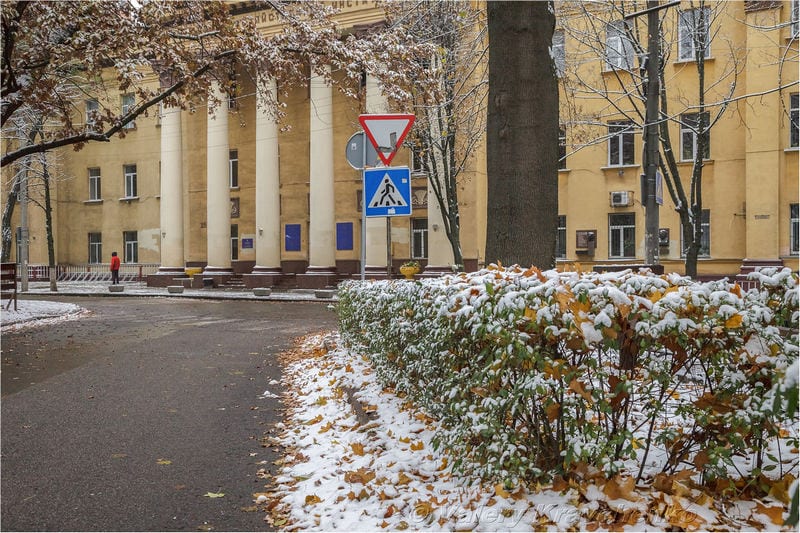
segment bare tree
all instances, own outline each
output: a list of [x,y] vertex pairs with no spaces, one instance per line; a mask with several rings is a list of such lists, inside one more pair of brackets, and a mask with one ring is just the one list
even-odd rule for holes
[[[738,99],[734,97],[738,79],[743,69],[745,50],[719,33],[719,18],[724,16],[725,5],[700,0],[679,13],[677,28],[669,27],[662,23],[660,28],[661,42],[659,57],[659,110],[660,170],[672,203],[680,218],[686,275],[696,276],[698,256],[708,251],[703,249],[703,195],[702,184],[704,162],[709,156],[710,131]],[[562,80],[569,105],[563,107],[566,126],[570,128],[575,150],[608,141],[608,121],[623,119],[629,122],[630,131],[642,131],[645,123],[646,75],[644,60],[647,54],[647,35],[645,21],[626,17],[644,6],[644,2],[611,2],[602,4],[570,4],[559,2],[558,9],[564,32],[581,47],[570,53]],[[676,41],[680,60],[694,70],[696,85],[693,94],[664,73]],[[716,66],[713,80],[706,76],[706,62],[712,41],[716,50]],[[592,74],[587,65],[602,60],[605,73]],[[678,163],[692,162],[688,174]]]
[[489,40],[489,84],[487,130],[487,167],[488,179],[486,260],[509,264],[534,265],[544,268],[553,267],[555,260],[555,237],[557,229],[558,193],[558,87],[551,49],[555,18],[552,2],[516,2],[495,1],[487,3]]
[[[485,17],[483,12],[474,8],[466,1],[447,2],[404,2],[393,5],[391,22],[403,27],[418,41],[433,45],[436,51],[424,64],[428,91],[408,87],[413,97],[412,105],[417,119],[409,144],[426,174],[443,217],[444,230],[451,245],[455,264],[463,269],[463,256],[460,239],[459,189],[464,186],[463,172],[474,158],[477,146],[483,141],[485,130],[488,55]],[[418,80],[408,80],[417,84]]]
[[[57,292],[57,279],[53,221],[52,216],[52,186],[54,181],[60,174],[59,155],[53,151],[30,154],[16,161],[13,166],[14,172],[10,174],[10,183],[4,183],[4,189],[13,191],[13,194],[9,194],[3,215],[2,261],[6,262],[10,259],[11,241],[11,221],[17,198],[41,209],[44,213],[46,239],[47,243],[50,289]],[[17,111],[12,119],[13,127],[5,130],[20,135],[22,144],[35,143],[43,134],[44,121],[41,117],[37,117],[30,108],[24,106]],[[23,194],[19,194],[23,186],[25,190]]]

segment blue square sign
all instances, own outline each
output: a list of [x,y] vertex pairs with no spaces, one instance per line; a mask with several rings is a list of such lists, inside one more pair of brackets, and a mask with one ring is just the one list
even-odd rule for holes
[[406,167],[380,167],[364,170],[364,189],[365,217],[411,216],[411,184],[410,169]]

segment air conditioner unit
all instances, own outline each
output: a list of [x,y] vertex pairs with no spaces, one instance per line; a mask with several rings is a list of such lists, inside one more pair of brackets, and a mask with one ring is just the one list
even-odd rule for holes
[[633,205],[633,195],[632,191],[616,191],[610,193],[610,203],[611,207],[625,207]]

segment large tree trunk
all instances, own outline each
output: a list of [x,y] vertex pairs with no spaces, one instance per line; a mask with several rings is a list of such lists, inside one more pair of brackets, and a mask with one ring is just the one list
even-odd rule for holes
[[550,52],[555,21],[552,2],[521,2],[493,1],[487,3],[489,38],[489,95],[487,125],[487,163],[488,181],[486,261],[549,268],[554,266],[558,208],[558,90],[555,69]]

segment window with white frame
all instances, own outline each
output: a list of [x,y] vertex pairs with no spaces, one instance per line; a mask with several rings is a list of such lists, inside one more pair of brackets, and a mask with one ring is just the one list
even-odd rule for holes
[[124,176],[125,198],[132,198],[137,197],[137,167],[135,164],[123,165]]
[[567,147],[566,134],[566,130],[563,126],[559,128],[559,170],[567,169]]
[[[700,220],[701,231],[700,248],[697,254],[702,257],[708,257],[710,254],[710,210],[705,209],[701,211],[701,222]],[[685,256],[688,243],[685,243],[683,235],[683,231],[681,231],[681,244],[682,256]]]
[[635,257],[635,213],[616,213],[614,214],[609,214],[609,258],[628,258]]
[[558,215],[557,224],[556,249],[556,258],[566,258],[566,240],[567,236],[566,219],[566,215]]
[[[126,94],[121,97],[122,101],[121,110],[122,117],[126,115],[133,110],[135,103],[135,94]],[[130,120],[123,125],[124,129],[131,129],[135,128],[135,120]]]
[[552,42],[552,52],[554,64],[556,69],[556,73],[558,77],[563,77],[565,70],[565,39],[563,30],[556,30],[553,35]]
[[123,234],[124,252],[123,261],[126,263],[138,263],[138,231],[124,231]]
[[609,123],[608,128],[609,139],[608,140],[608,166],[614,166],[633,165],[635,160],[633,123],[629,121],[615,121]]
[[101,233],[88,233],[88,263],[100,263],[103,261],[102,254],[102,238]]
[[413,218],[411,228],[411,237],[412,259],[424,259],[428,257],[428,222],[427,218]]
[[229,180],[230,188],[239,188],[238,177],[238,150],[229,150]]
[[633,45],[627,33],[628,28],[627,23],[623,20],[607,23],[606,28],[605,57],[605,66],[606,70],[629,70],[633,69],[634,49]]
[[796,255],[800,254],[800,204],[794,203],[790,205],[790,252],[792,255]]
[[239,244],[238,225],[233,223],[230,227],[231,241],[231,261],[238,261],[239,249]]
[[710,11],[709,7],[698,8],[679,12],[678,38],[679,60],[693,60],[699,55],[704,58],[710,57]]
[[95,99],[90,99],[85,101],[85,123],[88,129],[93,129],[95,125],[99,111],[99,102]]
[[[702,159],[709,159],[710,155],[710,137],[708,129],[709,125],[709,115],[708,112],[701,113],[692,113],[682,114],[680,123],[681,133],[681,161],[690,161],[694,160],[698,149],[698,140],[701,138],[698,133],[701,127],[705,130],[702,137],[704,141],[702,150]],[[699,123],[702,117],[702,125]]]
[[794,93],[790,95],[790,147],[798,147],[800,144],[800,98],[800,93]]
[[411,159],[411,172],[415,174],[427,173],[427,166],[424,155],[422,147],[415,143],[410,145]]
[[101,172],[100,168],[88,168],[89,190],[89,200],[98,200],[102,199],[101,188]]

